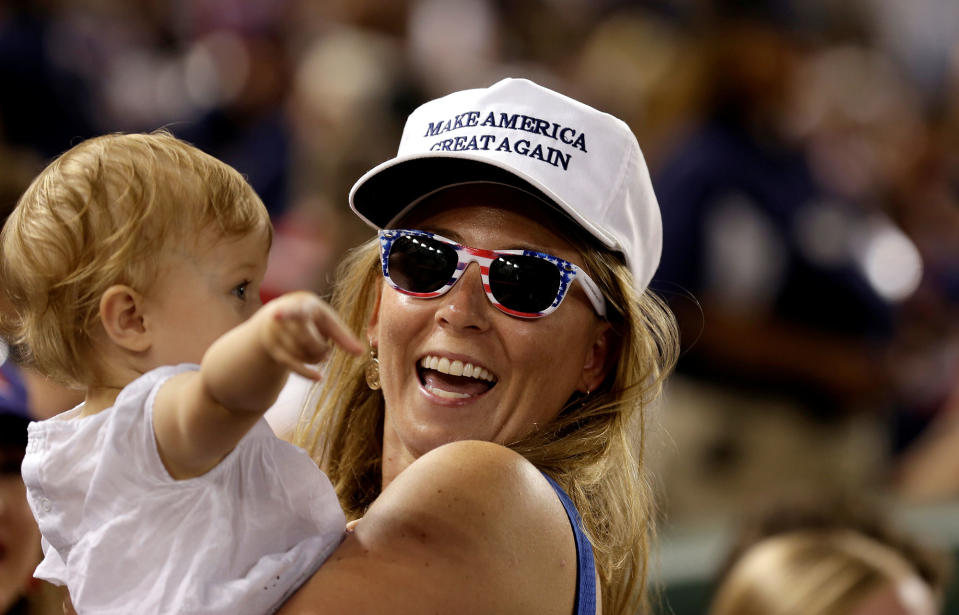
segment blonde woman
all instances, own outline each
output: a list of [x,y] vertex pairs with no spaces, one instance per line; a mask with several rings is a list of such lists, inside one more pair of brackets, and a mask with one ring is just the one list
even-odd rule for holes
[[487,88],[461,91],[427,103],[409,116],[397,157],[371,170],[352,188],[351,203],[358,215],[380,231],[377,238],[358,248],[343,265],[332,303],[371,350],[365,362],[334,350],[314,411],[300,427],[299,440],[328,472],[354,529],[338,550],[280,613],[476,613],[635,614],[645,608],[648,558],[653,537],[653,505],[644,454],[645,416],[676,356],[677,335],[673,318],[647,287],[660,258],[661,231],[658,207],[636,139],[622,121],[524,79],[507,79]]
[[720,573],[710,615],[933,615],[939,612],[950,570],[948,554],[931,548],[893,526],[881,513],[877,505],[843,496],[819,495],[786,498],[747,513]]
[[850,528],[829,530],[803,530],[773,536],[758,543],[747,550],[732,568],[717,593],[709,615],[936,615],[939,611],[933,590],[906,558],[891,547]]

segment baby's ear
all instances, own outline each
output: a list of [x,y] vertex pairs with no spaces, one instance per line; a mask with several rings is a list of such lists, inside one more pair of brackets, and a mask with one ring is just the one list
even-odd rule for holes
[[131,288],[125,285],[113,285],[106,290],[101,297],[99,311],[101,322],[107,336],[115,344],[127,350],[134,352],[142,352],[148,350],[153,343],[145,325],[142,312],[144,303],[144,297]]

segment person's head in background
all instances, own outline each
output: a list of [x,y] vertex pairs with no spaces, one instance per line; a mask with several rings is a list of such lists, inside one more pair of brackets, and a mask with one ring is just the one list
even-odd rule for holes
[[795,29],[798,20],[789,0],[713,0],[710,5],[708,24],[700,38],[706,65],[703,70],[707,112],[713,119],[751,133],[756,137],[775,142],[789,137],[788,114],[794,94],[791,90],[802,52]]
[[939,612],[932,588],[919,576],[918,572],[904,557],[888,546],[852,530],[796,531],[768,538],[750,548],[733,567],[717,592],[709,615],[934,615]]
[[945,559],[889,525],[882,517],[865,508],[840,502],[833,507],[824,504],[807,508],[787,506],[770,510],[746,528],[730,554],[716,587],[709,615],[934,615],[939,612],[948,568]]
[[25,402],[19,410],[6,407],[7,398],[0,393],[0,468],[0,613],[7,613],[14,605],[23,600],[33,586],[32,572],[40,560],[40,533],[28,504],[24,485],[20,472],[20,466],[26,449],[28,420],[25,415]]

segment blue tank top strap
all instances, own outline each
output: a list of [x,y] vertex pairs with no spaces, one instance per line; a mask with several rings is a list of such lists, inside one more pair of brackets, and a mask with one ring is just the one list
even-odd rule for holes
[[568,494],[549,476],[543,473],[557,494],[565,509],[573,531],[577,554],[577,586],[574,607],[574,615],[596,615],[596,576],[594,557],[591,544],[581,527],[582,521],[577,509]]

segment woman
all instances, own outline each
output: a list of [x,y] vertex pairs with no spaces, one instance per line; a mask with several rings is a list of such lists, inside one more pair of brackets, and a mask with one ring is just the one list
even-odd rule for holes
[[636,613],[645,602],[647,562],[653,530],[652,495],[647,480],[643,444],[645,412],[674,361],[678,340],[672,316],[646,288],[658,263],[661,243],[659,212],[639,146],[624,122],[528,81],[507,79],[488,88],[455,93],[422,105],[408,119],[397,157],[371,170],[352,188],[351,207],[381,233],[345,261],[332,302],[351,326],[370,342],[370,359],[363,363],[334,350],[313,418],[300,428],[299,443],[312,451],[333,482],[350,519],[359,520],[336,553],[286,605],[281,613]]

